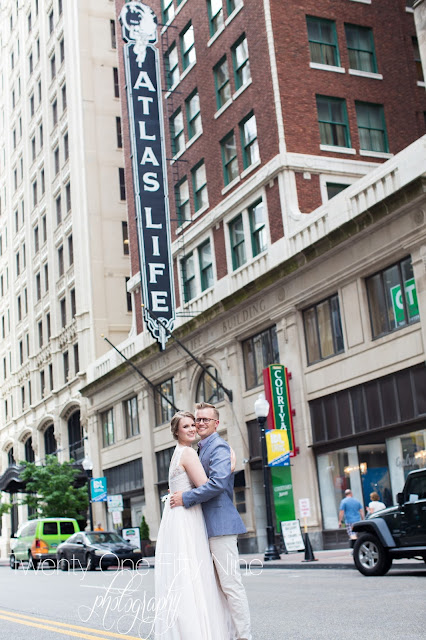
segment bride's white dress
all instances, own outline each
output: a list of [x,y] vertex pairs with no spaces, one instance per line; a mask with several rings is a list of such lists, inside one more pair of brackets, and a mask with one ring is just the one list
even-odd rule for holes
[[[201,506],[197,505],[190,508],[180,507],[171,508],[167,498],[157,539],[155,561],[155,599],[156,603],[155,640],[232,640],[236,637],[226,600],[217,583],[209,547],[207,534]],[[170,492],[191,490],[194,486],[184,468],[179,463],[185,446],[178,444],[173,455],[169,469],[169,486]]]

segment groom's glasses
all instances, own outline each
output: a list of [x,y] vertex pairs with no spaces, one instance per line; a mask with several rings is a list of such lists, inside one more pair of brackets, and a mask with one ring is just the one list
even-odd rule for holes
[[196,418],[195,421],[196,425],[197,424],[205,423],[204,424],[216,419],[208,418]]

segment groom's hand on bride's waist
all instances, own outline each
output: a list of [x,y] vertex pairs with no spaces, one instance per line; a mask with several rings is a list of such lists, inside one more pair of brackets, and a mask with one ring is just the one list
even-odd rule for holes
[[170,499],[170,506],[172,507],[183,506],[182,494],[181,490],[177,492],[173,493]]

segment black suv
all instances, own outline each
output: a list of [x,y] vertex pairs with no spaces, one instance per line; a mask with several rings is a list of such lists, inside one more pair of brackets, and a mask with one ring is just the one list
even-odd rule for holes
[[357,539],[354,546],[353,556],[356,567],[363,574],[367,576],[375,576],[387,574],[394,558],[417,558],[426,562],[426,469],[419,469],[408,474],[402,493],[398,493],[397,498],[398,505],[377,512],[367,519],[354,524],[353,531],[357,533]]

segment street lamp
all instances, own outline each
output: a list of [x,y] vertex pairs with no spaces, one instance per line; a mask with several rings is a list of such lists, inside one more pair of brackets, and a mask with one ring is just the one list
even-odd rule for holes
[[280,555],[275,544],[275,537],[273,525],[271,503],[269,476],[269,468],[267,458],[267,452],[265,432],[265,425],[269,410],[269,403],[265,398],[264,394],[260,393],[255,403],[254,408],[260,429],[263,471],[267,524],[266,528],[267,538],[267,547],[264,554],[264,561],[280,559]]
[[92,503],[91,498],[91,482],[93,466],[93,462],[90,457],[86,453],[86,455],[82,461],[82,466],[87,475],[88,489],[89,507],[89,511],[90,529],[92,532],[94,528],[93,521]]

